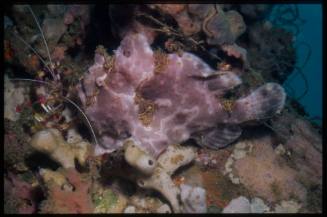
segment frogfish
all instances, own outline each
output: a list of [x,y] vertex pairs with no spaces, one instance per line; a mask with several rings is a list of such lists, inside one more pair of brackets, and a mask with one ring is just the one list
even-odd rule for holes
[[112,56],[108,56],[105,52],[96,52],[93,65],[89,68],[78,88],[78,94],[85,112],[95,131],[99,142],[95,148],[95,154],[110,153],[122,147],[128,139],[150,155],[156,158],[171,144],[179,144],[193,138],[200,146],[215,149],[222,148],[238,139],[242,132],[241,123],[253,120],[258,120],[270,117],[281,111],[284,106],[286,95],[282,86],[276,83],[267,83],[257,88],[249,94],[234,101],[231,109],[227,110],[221,97],[228,91],[242,83],[241,79],[233,70],[220,72],[212,68],[200,58],[189,52],[167,54],[154,51],[146,34],[140,33],[130,33],[123,38],[119,46]]

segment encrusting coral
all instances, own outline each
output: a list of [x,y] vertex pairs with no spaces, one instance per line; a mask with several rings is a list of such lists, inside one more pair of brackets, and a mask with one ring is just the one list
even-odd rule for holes
[[94,213],[122,213],[124,210],[126,206],[128,201],[127,197],[120,192],[114,191],[110,186],[110,188],[99,183],[95,183],[93,186],[92,191],[92,200],[94,204]]
[[265,204],[263,200],[257,197],[252,199],[251,201],[247,198],[243,196],[239,197],[231,200],[229,204],[224,208],[222,212],[225,213],[297,213],[300,208],[301,208],[301,204],[300,204],[293,200],[286,201],[284,200],[277,204],[274,209]]
[[[47,190],[47,200],[42,201],[41,208],[42,213],[93,213],[94,208],[92,202],[91,197],[89,193],[91,186],[91,182],[90,177],[84,177],[84,175],[79,173],[73,168],[71,168],[64,170],[54,171],[43,170],[42,175],[45,178]],[[64,181],[63,177],[65,177],[68,182]],[[69,185],[66,184],[69,183]]]
[[72,191],[73,190],[73,186],[69,183],[67,179],[63,174],[57,171],[53,171],[48,169],[40,169],[39,173],[43,179],[44,182],[48,185],[53,183],[54,184],[61,187],[63,189],[64,189]]
[[67,143],[64,139],[59,130],[55,129],[45,129],[34,134],[30,142],[31,146],[36,150],[44,153],[49,155],[52,159],[58,162],[65,168],[75,168],[75,159],[82,165],[84,165],[86,161],[89,151],[90,144],[84,141],[80,141],[75,143]]
[[[270,202],[275,202],[281,200],[289,200],[295,197],[302,202],[306,201],[307,190],[304,187],[299,181],[298,176],[299,174],[292,168],[287,165],[287,161],[275,153],[272,147],[272,138],[268,136],[257,139],[238,143],[238,151],[233,153],[234,157],[233,158],[235,162],[232,162],[232,178],[243,184],[246,187],[250,189],[257,195]],[[254,180],[253,176],[257,177]],[[242,143],[243,147],[240,146]]]
[[4,207],[5,213],[9,213],[30,214],[35,213],[37,209],[38,194],[37,193],[36,188],[29,183],[23,180],[17,175],[9,173],[7,177],[4,177]]

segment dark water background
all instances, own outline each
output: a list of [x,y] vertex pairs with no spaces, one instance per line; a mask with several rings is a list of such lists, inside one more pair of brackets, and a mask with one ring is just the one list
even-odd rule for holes
[[[299,101],[304,107],[309,114],[311,118],[317,117],[322,118],[322,85],[323,81],[322,76],[322,5],[318,4],[299,4],[298,6],[300,18],[304,20],[304,23],[298,24],[300,32],[294,39],[295,46],[297,46],[297,58],[298,60],[297,65],[300,66],[303,64],[308,53],[308,49],[305,45],[298,46],[302,42],[307,43],[311,49],[311,54],[310,58],[306,64],[302,69],[302,71],[308,82],[309,89],[306,95],[299,100]],[[299,74],[294,71],[292,75],[289,76],[287,82],[295,91],[297,97],[302,94],[306,86],[303,79]],[[321,118],[314,121],[321,126]],[[279,6],[277,4],[274,9]],[[285,29],[289,29],[286,25]]]

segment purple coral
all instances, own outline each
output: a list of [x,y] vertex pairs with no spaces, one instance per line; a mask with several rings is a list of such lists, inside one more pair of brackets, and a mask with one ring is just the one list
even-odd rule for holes
[[[96,154],[110,152],[122,146],[125,140],[129,138],[137,145],[156,158],[169,144],[180,143],[190,138],[195,138],[201,146],[216,148],[223,147],[237,139],[241,134],[241,128],[237,125],[245,121],[269,117],[282,109],[284,105],[286,95],[282,87],[275,83],[269,83],[260,87],[249,95],[234,102],[230,110],[226,109],[223,101],[219,97],[228,90],[240,84],[241,80],[234,72],[230,71],[222,73],[216,71],[210,67],[202,60],[193,54],[185,52],[180,56],[176,54],[165,54],[161,56],[165,65],[161,66],[161,70],[158,74],[156,57],[146,37],[142,34],[131,33],[125,36],[115,53],[114,71],[105,67],[107,56],[97,53],[95,57],[95,64],[89,68],[89,73],[85,75],[85,79],[80,88],[79,94],[85,108],[86,113],[91,121],[99,136],[100,146],[96,147]],[[91,104],[86,102],[93,100]]]

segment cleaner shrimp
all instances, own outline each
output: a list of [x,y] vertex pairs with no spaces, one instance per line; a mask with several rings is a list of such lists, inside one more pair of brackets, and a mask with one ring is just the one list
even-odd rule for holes
[[32,113],[35,125],[30,127],[36,131],[43,128],[54,127],[64,132],[73,126],[76,119],[69,120],[63,113],[71,112],[72,107],[76,109],[81,114],[89,129],[94,142],[97,146],[98,142],[94,130],[88,118],[81,108],[72,98],[74,87],[72,86],[64,87],[63,83],[63,79],[59,70],[58,69],[59,63],[54,63],[51,57],[50,50],[45,36],[38,20],[38,19],[30,5],[25,6],[32,17],[39,32],[46,51],[47,58],[43,58],[41,54],[20,35],[16,28],[13,30],[12,35],[34,54],[42,64],[44,69],[37,72],[36,71],[37,79],[31,78],[9,78],[9,81],[19,84],[23,84],[30,83],[34,90],[34,98],[32,103],[31,100],[15,107],[17,113],[21,113],[24,108],[32,109]]

